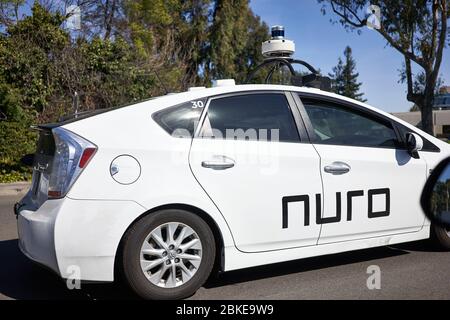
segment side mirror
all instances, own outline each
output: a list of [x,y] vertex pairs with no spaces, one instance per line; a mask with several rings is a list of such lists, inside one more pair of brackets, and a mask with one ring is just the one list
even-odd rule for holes
[[443,161],[434,169],[425,186],[421,198],[421,205],[426,215],[430,221],[445,228],[450,228],[450,158],[448,158]]
[[409,153],[413,158],[419,158],[419,155],[418,151],[422,150],[423,146],[423,139],[418,135],[414,133],[406,133],[406,146]]

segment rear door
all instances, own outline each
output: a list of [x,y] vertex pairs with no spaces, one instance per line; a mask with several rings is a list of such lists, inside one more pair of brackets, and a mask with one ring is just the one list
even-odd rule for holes
[[243,252],[256,252],[316,245],[321,227],[310,220],[310,213],[316,210],[314,199],[308,196],[322,191],[318,153],[308,141],[297,109],[290,107],[295,105],[290,94],[282,92],[248,92],[211,98],[202,117],[202,125],[192,143],[190,155],[190,164],[195,177],[222,213],[230,228],[237,247]]
[[321,158],[321,169],[323,181],[323,215],[317,222],[323,225],[318,244],[375,237],[419,231],[422,227],[425,219],[419,204],[420,194],[426,179],[426,164],[424,159],[415,159],[403,148],[396,130],[390,120],[360,107],[323,99],[302,97],[303,111],[309,125],[309,130],[313,143]]

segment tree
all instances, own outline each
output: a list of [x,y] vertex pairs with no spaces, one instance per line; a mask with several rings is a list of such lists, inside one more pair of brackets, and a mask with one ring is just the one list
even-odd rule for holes
[[20,19],[19,12],[20,7],[25,3],[25,0],[0,0],[0,25],[6,26],[10,26],[17,22]]
[[257,64],[262,59],[260,49],[261,42],[267,40],[269,31],[267,25],[261,22],[259,18],[255,16],[248,6],[249,0],[216,0],[213,13],[213,19],[210,31],[210,41],[207,50],[207,57],[205,65],[205,75],[208,80],[222,78],[234,78],[239,81],[245,80],[248,70]]
[[182,80],[183,88],[199,85],[205,85],[204,80],[200,72],[204,65],[207,55],[207,48],[209,40],[209,28],[211,17],[211,12],[210,8],[213,0],[187,0],[182,2],[180,9],[174,19],[174,27],[177,31],[175,32],[176,40],[180,45],[180,51],[177,58],[182,60],[185,67],[185,71]]
[[[184,91],[190,86],[209,85],[212,78],[232,77],[239,81],[243,80],[248,71],[261,61],[260,43],[268,38],[268,27],[249,9],[248,0],[35,0],[30,13],[27,7],[31,2],[23,0],[0,0],[0,143],[0,183],[29,177],[30,170],[20,164],[20,154],[33,148],[36,135],[27,134],[30,124],[58,121],[62,116],[74,113],[73,105],[74,97],[80,100],[76,111],[82,111],[119,106],[171,92]],[[77,11],[66,11],[72,5],[79,5],[81,14],[81,29],[75,31],[68,28],[67,20]],[[16,145],[10,146],[11,141],[17,141]]]
[[358,82],[359,73],[356,73],[356,63],[352,56],[352,49],[348,46],[344,50],[345,65],[341,58],[338,59],[338,64],[333,69],[333,73],[329,74],[329,75],[332,80],[332,89],[335,93],[354,99],[364,102],[367,101],[363,97],[363,93],[360,93],[360,88],[362,83]]
[[124,9],[124,0],[64,0],[65,2],[64,7],[67,8],[71,5],[76,5],[80,7],[81,15],[81,30],[82,37],[87,38],[100,37],[106,40],[111,40],[118,36],[124,36],[126,22],[125,24]]
[[[42,112],[47,107],[49,100],[53,93],[58,79],[53,72],[54,63],[58,60],[62,51],[69,43],[68,34],[59,27],[65,18],[59,14],[51,14],[36,2],[32,8],[32,15],[8,26],[6,34],[0,37],[0,81],[9,87],[20,95],[20,100],[24,108]],[[0,105],[1,110],[7,109],[11,105]]]
[[[269,28],[266,23],[261,21],[260,17],[255,15],[250,9],[247,10],[246,27],[246,41],[242,50],[237,55],[235,61],[237,68],[235,77],[238,82],[246,80],[248,73],[264,61],[261,51],[261,44],[270,38],[269,32]],[[255,78],[255,80],[263,81],[261,79]]]
[[[367,13],[366,9],[371,5],[376,5],[380,10],[380,28],[375,30],[387,41],[387,43],[404,56],[404,79],[407,84],[407,99],[420,107],[422,119],[422,129],[433,135],[432,106],[447,37],[447,20],[450,15],[450,0],[403,0],[317,0],[324,5],[322,11],[326,13],[327,8],[331,8],[341,24],[348,29],[361,31],[367,24],[369,17],[373,17],[377,10]],[[413,63],[422,71],[425,80],[423,90],[419,90],[414,85]]]
[[410,109],[409,111],[412,112],[416,112],[420,111],[420,109],[415,103]]

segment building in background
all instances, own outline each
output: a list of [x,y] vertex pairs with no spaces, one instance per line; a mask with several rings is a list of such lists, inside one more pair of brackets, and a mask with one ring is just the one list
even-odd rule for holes
[[[450,139],[450,86],[445,86],[447,87],[442,87],[439,91],[439,95],[436,95],[434,102],[433,120],[434,128],[434,132],[436,136],[441,138]],[[412,112],[393,113],[393,115],[411,124],[420,128],[421,126],[421,115],[420,111],[410,111]]]
[[439,95],[436,96],[434,102],[434,108],[438,110],[449,110],[450,108],[450,86],[446,86],[448,87],[442,87],[439,91]]
[[442,94],[450,94],[450,86],[444,86],[440,88],[439,93]]

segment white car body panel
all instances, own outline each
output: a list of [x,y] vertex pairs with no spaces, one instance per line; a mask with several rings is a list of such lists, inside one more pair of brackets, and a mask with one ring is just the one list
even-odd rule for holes
[[[67,268],[72,265],[82,266],[82,280],[114,281],[114,262],[122,235],[136,219],[149,211],[169,205],[191,206],[207,214],[215,223],[223,240],[224,271],[315,256],[429,238],[429,223],[420,212],[418,200],[410,202],[411,198],[417,199],[428,172],[441,160],[450,155],[450,147],[443,142],[386,113],[359,102],[315,89],[267,85],[244,85],[204,89],[166,96],[66,124],[62,127],[98,145],[97,152],[63,200],[53,200],[22,207],[19,212],[19,231],[21,248],[30,258],[51,268],[63,277],[67,276]],[[359,150],[355,152],[321,145],[301,144],[280,144],[278,151],[282,159],[278,162],[280,171],[274,175],[259,175],[259,168],[248,164],[236,167],[236,172],[205,172],[198,161],[221,152],[223,147],[207,141],[173,138],[152,119],[152,113],[180,103],[223,94],[256,90],[304,92],[331,97],[356,104],[390,118],[421,134],[440,148],[440,153],[420,152],[420,159],[411,161],[404,168],[395,164],[395,151]],[[368,218],[354,215],[354,221],[318,226],[312,214],[309,229],[303,227],[302,203],[293,204],[289,218],[289,229],[281,229],[281,196],[322,193],[321,169],[325,163],[336,158],[345,159],[351,163],[355,174],[345,177],[346,181],[336,181],[331,177],[324,177],[325,195],[352,190],[373,188],[365,183],[370,179],[375,188],[385,186],[388,179],[395,191],[392,196],[400,197],[402,201],[391,201],[392,209],[404,208],[413,213],[408,221],[395,217],[366,225]],[[139,161],[142,170],[138,181],[126,186],[112,180],[109,169],[114,158],[124,154],[131,155]],[[364,155],[385,160],[382,174],[377,173],[373,163],[363,160]],[[324,206],[324,213],[335,210],[335,197]],[[294,183],[297,176],[315,180],[303,185]],[[231,157],[239,163],[249,145]],[[309,163],[306,167],[296,165],[296,158]],[[347,216],[343,194],[342,216]],[[366,211],[366,195],[361,205],[361,211]],[[315,203],[311,200],[311,212],[315,212]],[[29,194],[21,201],[27,204]],[[250,210],[248,217],[242,215]],[[238,144],[250,142],[232,142]],[[354,233],[359,228],[363,231]]]
[[[321,156],[322,168],[336,161],[343,161],[351,167],[350,173],[343,175],[334,175],[323,172],[322,176],[324,189],[324,217],[336,217],[336,193],[340,193],[341,203],[341,220],[337,223],[323,224],[320,236],[319,244],[383,236],[395,234],[420,231],[424,224],[425,218],[420,207],[419,201],[422,189],[426,181],[426,165],[425,160],[412,158],[405,150],[324,145],[314,145]],[[369,191],[378,189],[388,189],[390,194],[371,195],[373,201],[372,208],[373,212],[385,212],[389,197],[390,215],[373,218],[369,218]],[[351,198],[351,218],[350,222],[348,215],[350,201],[347,197],[348,192],[361,191],[363,194]]]
[[430,234],[430,227],[428,226],[418,232],[371,238],[325,244],[315,246],[285,250],[272,251],[261,253],[244,253],[234,248],[229,248],[224,252],[228,258],[225,262],[226,270],[228,271],[257,266],[275,263],[282,261],[289,261],[306,258],[334,254],[338,253],[392,245],[400,243],[415,241],[429,238]]
[[[289,229],[282,229],[282,204],[281,199],[285,196],[290,196],[322,192],[319,157],[313,146],[309,144],[283,143],[274,143],[262,141],[248,141],[218,140],[197,138],[193,139],[190,158],[191,167],[196,178],[225,216],[234,237],[237,248],[244,252],[257,252],[316,245],[320,231],[320,225],[311,224],[308,228],[304,228],[304,204],[299,202],[290,205]],[[235,161],[234,168],[224,171],[218,171],[202,167],[202,161],[208,161],[216,156],[225,156]],[[313,202],[310,210],[316,210]]]

